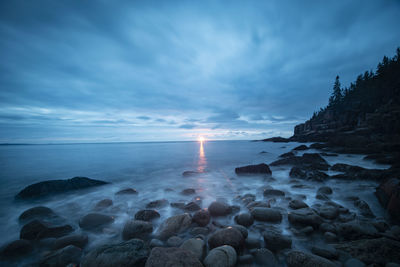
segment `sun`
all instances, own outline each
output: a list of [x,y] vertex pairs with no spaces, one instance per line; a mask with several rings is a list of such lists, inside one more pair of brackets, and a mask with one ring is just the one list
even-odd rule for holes
[[205,139],[203,136],[199,136],[198,141],[202,143],[203,141],[204,143]]

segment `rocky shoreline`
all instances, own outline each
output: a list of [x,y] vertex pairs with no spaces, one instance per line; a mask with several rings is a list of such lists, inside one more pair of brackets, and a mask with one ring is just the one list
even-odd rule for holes
[[[276,161],[266,164],[244,166],[236,168],[237,179],[262,179],[263,184],[255,193],[243,193],[239,190],[233,199],[216,199],[210,205],[204,206],[201,192],[194,188],[187,188],[178,192],[168,188],[164,190],[184,197],[188,202],[171,202],[167,199],[155,199],[147,203],[130,218],[125,221],[123,227],[116,232],[117,241],[104,244],[92,244],[91,236],[111,231],[109,227],[116,221],[113,199],[107,198],[100,201],[79,220],[77,228],[58,211],[44,206],[35,206],[25,211],[19,216],[20,230],[20,239],[5,245],[1,252],[1,261],[8,265],[17,265],[29,258],[35,266],[65,266],[72,264],[83,266],[295,266],[400,266],[400,229],[398,225],[399,203],[398,191],[393,190],[400,185],[395,168],[373,170],[341,163],[330,165],[324,158],[337,156],[322,143],[309,145],[302,145],[282,155]],[[376,216],[366,201],[353,192],[339,200],[335,194],[342,189],[326,185],[330,181],[371,181],[377,184],[376,195],[387,211],[387,216]],[[28,199],[45,197],[68,190],[79,190],[88,186],[107,185],[100,181],[80,177],[72,179],[74,186],[69,182],[52,181],[29,186],[20,192],[31,192]],[[274,177],[275,168],[290,168],[287,189],[279,189],[270,185],[279,182]],[[115,193],[115,197],[136,198],[141,193],[132,188],[122,188]],[[162,217],[159,211],[169,206],[175,211],[172,216]],[[306,152],[310,149],[319,149],[317,154]],[[308,194],[294,194],[303,190]],[[308,205],[309,198],[313,198],[312,205]]]

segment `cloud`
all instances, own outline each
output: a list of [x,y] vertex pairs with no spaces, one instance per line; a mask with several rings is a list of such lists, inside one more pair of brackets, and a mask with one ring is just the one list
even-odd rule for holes
[[141,120],[151,120],[151,117],[145,116],[137,116],[136,118],[140,119]]
[[196,128],[196,125],[192,124],[183,124],[179,126],[179,128],[184,129],[192,129]]

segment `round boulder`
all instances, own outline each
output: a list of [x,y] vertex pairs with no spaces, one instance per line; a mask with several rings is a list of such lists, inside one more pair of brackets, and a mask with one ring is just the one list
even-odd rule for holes
[[88,236],[85,234],[71,234],[73,235],[69,235],[56,239],[53,246],[54,249],[60,249],[65,247],[69,245],[73,245],[77,247],[82,249],[87,245],[88,241]]
[[215,248],[220,246],[227,245],[231,246],[237,250],[238,250],[244,245],[244,241],[245,239],[241,232],[237,229],[232,227],[228,227],[223,229],[218,230],[209,237],[208,242],[210,248]]
[[172,236],[184,231],[185,230],[189,227],[192,221],[191,215],[186,213],[184,214],[176,215],[168,218],[161,224],[157,231],[158,238],[162,240],[165,240]]
[[146,267],[178,266],[187,267],[201,267],[203,266],[196,256],[191,252],[187,250],[180,248],[175,247],[165,248],[160,247],[156,247],[151,250],[150,255],[146,263]]
[[160,214],[155,210],[147,209],[143,210],[138,211],[135,215],[135,219],[137,220],[146,221],[152,221],[152,220],[160,218]]
[[234,248],[228,245],[223,245],[225,246],[220,246],[211,250],[207,256],[204,261],[204,265],[207,267],[231,267],[235,266],[237,260],[237,256],[236,252]]
[[127,222],[126,223],[122,232],[122,236],[124,240],[127,240],[135,238],[141,239],[145,239],[152,233],[153,229],[153,227],[151,223],[146,221],[136,220],[131,220]]
[[19,221],[21,222],[28,221],[36,219],[52,219],[58,216],[49,208],[44,206],[37,206],[24,211],[19,217]]
[[208,208],[208,210],[212,217],[213,216],[224,216],[228,215],[232,212],[232,208],[228,204],[221,202],[214,201],[216,202],[212,202]]
[[30,241],[22,239],[18,240],[16,240],[6,245],[1,252],[1,255],[5,258],[12,258],[16,257],[23,256],[29,253],[33,250],[33,247]]
[[248,213],[242,213],[235,216],[235,222],[240,225],[247,227],[251,226],[254,222],[254,219],[252,215]]
[[251,214],[254,218],[256,220],[268,222],[273,222],[278,223],[282,221],[282,215],[280,211],[276,209],[272,208],[256,207],[251,210]]
[[199,210],[201,211],[197,211],[193,216],[193,222],[197,223],[198,225],[202,227],[208,225],[208,224],[210,221],[210,214],[208,210]]
[[307,253],[300,251],[290,251],[287,256],[286,260],[288,267],[296,267],[300,266],[307,267],[313,267],[317,266],[332,267],[336,266],[335,264],[327,259],[323,258],[319,256]]
[[192,238],[187,240],[179,247],[181,248],[190,251],[195,255],[196,255],[199,260],[202,260],[205,254],[206,247],[205,244],[204,240],[203,240],[199,238]]
[[82,229],[87,230],[95,231],[100,230],[105,226],[114,222],[114,217],[111,216],[98,213],[89,213],[80,219],[79,224],[79,225]]

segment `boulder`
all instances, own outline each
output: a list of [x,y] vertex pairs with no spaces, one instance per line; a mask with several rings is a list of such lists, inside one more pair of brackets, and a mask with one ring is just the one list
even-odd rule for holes
[[396,178],[392,178],[384,181],[376,188],[376,190],[375,194],[381,204],[387,211],[391,216],[393,218],[397,220],[400,220],[400,179]]
[[245,240],[245,246],[248,250],[249,249],[261,248],[261,240],[257,239],[259,238],[254,238],[248,237]]
[[160,218],[160,214],[155,210],[147,209],[143,210],[138,211],[135,215],[135,219],[137,220],[146,221],[152,221],[152,220]]
[[49,238],[58,238],[66,235],[70,233],[74,230],[70,225],[66,225],[55,227],[51,227],[38,220],[33,220],[23,226],[20,232],[20,238],[22,239],[31,240]]
[[95,205],[95,209],[98,210],[104,209],[109,207],[113,205],[113,201],[110,199],[104,199],[100,201]]
[[376,237],[378,236],[378,232],[374,226],[371,223],[355,220],[352,221],[343,223],[339,223],[335,224],[336,232],[338,236],[345,240],[355,240],[359,239]]
[[70,245],[55,251],[53,251],[43,257],[40,262],[40,266],[53,267],[63,266],[67,266],[70,264],[74,265],[72,266],[77,266],[80,262],[81,257],[82,253],[82,249],[72,245]]
[[306,145],[301,145],[296,147],[292,150],[297,151],[303,151],[309,149]]
[[128,241],[117,244],[107,244],[95,249],[90,251],[82,260],[80,266],[85,267],[97,267],[120,266],[144,266],[148,257],[149,250],[143,241],[139,239],[133,239]]
[[269,175],[272,174],[272,173],[268,165],[264,163],[260,163],[262,164],[255,165],[251,165],[235,168],[235,173],[239,175],[244,174],[265,174]]
[[292,244],[292,240],[291,240],[290,236],[286,235],[274,230],[268,230],[262,233],[265,243],[265,247],[270,250],[276,252],[284,249],[291,248]]
[[161,208],[167,206],[169,204],[168,200],[164,199],[160,199],[158,200],[152,201],[147,204],[146,207],[148,209]]
[[28,186],[22,190],[16,195],[15,199],[28,199],[39,198],[48,196],[67,192],[97,186],[108,184],[107,182],[92,179],[84,177],[76,177],[66,180],[50,180],[37,183]]
[[375,216],[372,212],[368,204],[363,200],[359,200],[361,199],[354,201],[354,205],[360,210],[362,216],[363,215],[365,217],[372,218],[376,217]]
[[232,225],[231,227],[236,229],[240,231],[242,235],[245,239],[248,237],[248,232],[246,228],[247,227],[245,227],[241,225]]
[[279,157],[284,158],[293,157],[296,155],[292,152],[286,152],[288,153],[281,154]]
[[[346,260],[343,266],[346,267],[365,267],[366,265],[361,261],[355,258],[351,258],[347,260]],[[385,267],[388,267],[386,264]]]
[[153,226],[150,222],[138,220],[129,220],[129,221],[125,223],[122,233],[122,236],[124,240],[128,240],[136,238],[141,239],[147,239],[152,232],[153,230]]
[[300,266],[305,267],[335,267],[336,265],[332,262],[327,259],[323,258],[319,256],[303,252],[304,251],[290,251],[287,256],[286,260],[288,267],[296,267]]
[[172,236],[180,233],[186,230],[190,225],[192,221],[191,215],[186,213],[184,214],[176,215],[168,218],[161,224],[157,231],[157,235],[159,239],[164,240],[165,240]]
[[213,202],[209,205],[208,210],[211,216],[224,216],[228,215],[232,212],[232,208],[226,203],[216,201],[214,202]]
[[106,226],[114,222],[114,217],[112,216],[107,215],[98,213],[89,213],[80,219],[79,224],[80,227],[85,230],[96,231],[100,231]]
[[160,247],[156,247],[151,250],[150,255],[146,263],[145,267],[163,267],[163,266],[167,267],[171,266],[192,267],[201,267],[203,266],[196,256],[191,252],[187,250],[180,248],[175,247],[165,248]]
[[181,248],[192,252],[200,261],[204,258],[206,250],[206,246],[204,240],[203,240],[199,238],[191,238],[182,243],[184,244],[182,244],[180,247]]
[[190,202],[186,204],[183,208],[185,210],[191,212],[197,211],[201,209],[201,207],[195,202]]
[[72,245],[74,246],[82,249],[87,245],[88,241],[88,236],[85,234],[71,234],[73,235],[69,235],[62,237],[61,237],[55,240],[53,247],[55,250],[63,248],[67,246]]
[[181,192],[182,195],[191,195],[196,193],[195,189],[191,188],[188,188],[183,190]]
[[194,213],[192,220],[193,222],[198,224],[198,225],[202,227],[208,225],[208,224],[210,221],[210,214],[208,210],[201,210]]
[[163,247],[164,245],[163,241],[162,241],[158,239],[151,239],[149,244],[150,248],[159,247]]
[[234,248],[228,245],[225,245],[212,249],[204,260],[204,263],[205,267],[231,267],[235,266],[237,260],[237,256],[236,252]]
[[300,200],[294,199],[296,200],[291,200],[289,203],[289,207],[293,209],[294,209],[308,208],[308,205],[301,200]]
[[278,223],[282,221],[282,216],[281,212],[277,209],[272,208],[256,207],[251,210],[251,214],[254,218],[255,220]]
[[252,208],[259,207],[270,208],[270,204],[268,202],[262,201],[253,201],[246,205],[246,206],[249,210],[254,209]]
[[322,218],[315,213],[312,209],[308,208],[302,208],[289,212],[288,217],[288,219],[290,223],[295,225],[312,226],[317,229],[322,222],[323,222]]
[[322,182],[329,178],[329,175],[321,171],[317,170],[312,170],[301,167],[293,166],[295,167],[292,167],[290,172],[289,175],[292,178],[296,178],[313,181]]
[[243,247],[245,238],[244,237],[241,232],[237,229],[232,227],[228,227],[223,229],[218,230],[211,235],[208,240],[209,247],[212,249],[213,248],[225,245],[228,245],[238,250]]
[[324,186],[320,187],[317,191],[317,193],[326,194],[324,195],[329,195],[333,193],[332,189],[330,187],[326,186]]
[[283,191],[271,188],[265,188],[263,191],[264,198],[265,197],[281,197],[285,196],[285,193]]
[[21,222],[25,222],[30,221],[36,219],[42,220],[45,219],[50,219],[50,220],[58,217],[50,208],[43,206],[37,206],[24,211],[19,217],[19,221]]
[[202,235],[207,236],[210,231],[210,229],[206,227],[195,227],[191,228],[191,229],[189,233],[191,234],[191,235],[196,237],[197,236]]
[[132,188],[125,188],[127,189],[123,189],[117,192],[116,195],[136,195],[138,194],[137,190],[136,190]]
[[278,265],[277,261],[274,255],[271,251],[266,248],[258,248],[260,249],[256,249],[251,253],[253,254],[255,263],[261,266],[277,267]]
[[23,256],[29,253],[33,250],[33,246],[31,242],[27,240],[21,239],[20,240],[16,240],[8,244],[2,249],[1,253],[2,257],[3,257],[7,259]]
[[179,247],[183,242],[182,238],[181,238],[177,236],[173,236],[169,238],[168,237],[167,243],[166,241],[167,246],[172,247]]
[[319,208],[318,212],[320,216],[326,219],[333,220],[337,218],[339,214],[339,211],[337,207],[330,205],[324,204]]
[[202,173],[203,172],[193,171],[184,171],[182,174],[182,176],[187,177],[189,177],[197,175]]
[[234,219],[237,224],[247,227],[251,226],[254,222],[254,219],[252,215],[248,213],[243,213],[236,215]]
[[310,170],[328,170],[330,165],[317,153],[305,153],[301,156],[296,156],[284,158],[278,160],[271,163],[270,166],[272,166],[291,165],[309,169]]
[[312,253],[321,257],[323,257],[327,259],[334,260],[338,259],[339,255],[339,254],[336,249],[332,246],[326,245],[321,245],[317,246],[313,246],[311,249]]

